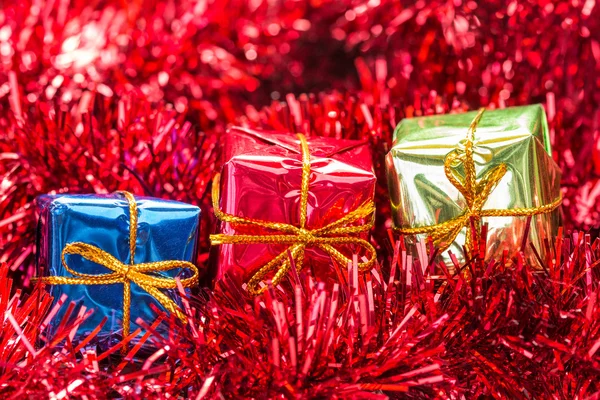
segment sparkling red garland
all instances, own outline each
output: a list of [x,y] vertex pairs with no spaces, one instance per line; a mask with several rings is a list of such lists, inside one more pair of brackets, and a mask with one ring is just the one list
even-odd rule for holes
[[[35,219],[31,201],[44,192],[105,192],[119,188],[194,202],[208,210],[207,186],[214,169],[218,140],[228,121],[292,131],[372,140],[378,175],[382,176],[381,158],[389,144],[393,126],[405,116],[453,111],[482,105],[495,106],[545,102],[558,161],[563,169],[566,227],[596,230],[599,223],[597,130],[599,70],[598,8],[593,1],[430,2],[392,1],[171,2],[158,0],[124,6],[119,2],[14,2],[0,9],[0,262],[4,262],[0,283],[12,278],[27,288],[32,271]],[[25,296],[3,284],[0,299],[3,318],[0,391],[4,395],[102,398],[108,395],[141,398],[152,395],[206,397],[342,396],[454,397],[569,398],[598,396],[598,370],[597,243],[580,234],[556,242],[552,259],[542,261],[544,272],[531,272],[540,261],[519,259],[518,249],[510,249],[510,258],[489,265],[478,261],[466,266],[475,277],[471,282],[419,276],[419,267],[407,283],[407,264],[400,258],[398,282],[384,286],[395,255],[388,233],[386,186],[381,183],[377,198],[379,216],[374,236],[382,261],[380,272],[366,277],[356,297],[347,281],[340,285],[339,307],[330,331],[318,328],[328,317],[314,324],[314,347],[331,340],[328,351],[296,351],[296,366],[292,365],[291,337],[298,343],[307,341],[308,330],[297,333],[298,314],[307,328],[313,314],[326,315],[333,289],[314,287],[301,275],[301,293],[275,291],[255,302],[242,296],[232,298],[235,288],[198,293],[192,304],[194,321],[187,329],[173,321],[170,338],[148,337],[160,351],[154,356],[136,353],[139,363],[120,359],[116,351],[96,354],[91,344],[70,344],[68,338],[76,324],[67,321],[53,342],[43,336],[43,314],[50,300],[38,289]],[[361,85],[362,91],[299,96],[284,93],[336,88],[352,90]],[[207,246],[204,238],[199,264],[205,265]],[[206,212],[203,229],[205,236],[212,225]],[[270,98],[282,101],[262,109]],[[291,332],[280,330],[285,319]],[[388,337],[400,325],[399,335]]]
[[[36,308],[39,298],[45,306],[49,304],[45,292],[37,290],[22,303],[18,294],[11,299],[9,286],[0,291],[1,310],[6,316],[2,329],[3,350],[1,357],[0,394],[17,398],[36,396],[91,398],[120,395],[129,398],[188,396],[192,398],[252,397],[257,398],[319,398],[326,397],[349,398],[452,398],[490,396],[497,398],[594,398],[600,389],[597,379],[600,369],[600,309],[597,304],[600,252],[600,241],[590,242],[590,236],[577,233],[551,244],[553,256],[543,262],[544,269],[535,273],[519,252],[514,258],[486,263],[479,257],[462,266],[472,273],[469,282],[460,276],[431,276],[430,272],[436,261],[424,257],[413,260],[397,241],[391,264],[383,264],[393,272],[388,279],[380,267],[362,277],[351,267],[344,282],[328,289],[303,274],[253,300],[226,280],[218,290],[201,293],[185,306],[189,319],[188,326],[162,316],[171,327],[168,337],[153,333],[155,326],[148,326],[142,341],[155,347],[155,353],[141,357],[136,345],[123,360],[116,356],[121,345],[100,353],[93,347],[93,336],[79,345],[69,342],[80,320],[65,321],[53,341],[44,337],[43,311]],[[34,351],[34,341],[39,335],[41,347]],[[5,282],[7,269],[4,265],[1,271]]]

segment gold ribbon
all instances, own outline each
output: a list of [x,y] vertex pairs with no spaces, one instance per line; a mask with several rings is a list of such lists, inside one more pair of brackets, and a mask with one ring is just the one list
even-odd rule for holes
[[[288,255],[289,250],[297,271],[302,270],[305,250],[308,246],[319,248],[344,266],[351,262],[350,258],[341,253],[335,246],[344,245],[356,245],[366,250],[369,255],[368,261],[358,263],[358,269],[362,271],[370,269],[376,261],[376,252],[373,246],[366,240],[356,237],[349,237],[345,235],[368,231],[373,227],[375,206],[373,201],[366,202],[340,219],[323,227],[311,230],[306,228],[310,169],[310,155],[307,141],[304,135],[298,133],[302,156],[302,174],[300,200],[300,227],[285,223],[272,222],[232,215],[222,211],[219,206],[219,194],[220,174],[215,175],[212,188],[212,198],[215,215],[220,221],[237,225],[243,225],[272,230],[272,234],[254,234],[237,235],[219,234],[211,235],[211,244],[215,245],[224,244],[274,244],[289,245],[289,247],[257,271],[247,282],[247,290],[252,295],[257,295],[267,290],[266,286],[260,288],[260,282],[270,273],[276,270],[270,282],[276,287],[290,269],[292,264]],[[348,225],[370,216],[369,223],[356,226]]]
[[[559,207],[562,201],[561,195],[551,203],[536,207],[508,209],[482,209],[491,193],[507,171],[507,165],[502,163],[485,173],[481,179],[477,180],[474,159],[473,160],[474,135],[477,126],[486,108],[481,108],[471,123],[467,133],[464,153],[460,154],[453,152],[447,155],[444,164],[445,175],[452,184],[456,187],[466,200],[467,206],[460,215],[447,221],[429,226],[406,228],[394,228],[399,232],[406,235],[423,234],[429,234],[441,251],[446,250],[452,243],[463,228],[467,226],[467,235],[465,245],[467,252],[471,252],[474,246],[472,242],[473,234],[470,221],[473,220],[473,225],[478,233],[480,228],[481,218],[486,217],[508,217],[531,216],[550,212]],[[455,169],[455,165],[462,163],[465,172],[463,178]]]
[[[68,243],[64,248],[61,254],[62,263],[64,267],[74,277],[55,276],[41,277],[36,279],[42,282],[53,285],[100,285],[123,284],[123,339],[129,335],[130,329],[131,283],[135,283],[153,297],[167,310],[185,322],[186,316],[172,299],[158,289],[175,289],[177,286],[175,278],[165,278],[154,276],[149,274],[178,268],[191,270],[193,273],[191,277],[180,280],[181,285],[186,288],[194,286],[198,283],[198,269],[193,263],[185,261],[171,260],[135,264],[134,260],[136,247],[138,214],[137,204],[133,195],[129,192],[121,191],[120,193],[126,198],[129,207],[130,225],[129,239],[130,251],[130,263],[126,265],[107,252],[93,245],[81,242]],[[80,273],[70,268],[65,258],[66,255],[79,255],[85,259],[104,267],[113,272],[102,274],[88,274]]]

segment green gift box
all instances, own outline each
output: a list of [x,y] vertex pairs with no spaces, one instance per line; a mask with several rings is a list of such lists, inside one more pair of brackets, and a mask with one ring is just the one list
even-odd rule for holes
[[546,116],[541,104],[503,109],[403,119],[395,130],[393,146],[386,157],[387,175],[395,229],[413,241],[430,236],[441,250],[450,249],[459,259],[463,259],[463,247],[469,251],[475,248],[473,231],[479,232],[481,224],[487,224],[487,256],[498,259],[504,250],[519,249],[526,233],[530,242],[544,258],[544,240],[555,234],[560,223],[560,169],[552,158]]

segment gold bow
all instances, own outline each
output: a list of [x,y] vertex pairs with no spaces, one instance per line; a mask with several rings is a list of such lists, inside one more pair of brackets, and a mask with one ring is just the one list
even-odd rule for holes
[[[186,288],[194,286],[198,283],[198,269],[192,262],[172,260],[134,264],[137,235],[137,223],[138,219],[137,204],[134,197],[130,192],[120,192],[126,199],[129,205],[130,225],[129,241],[130,249],[130,264],[126,265],[110,254],[96,246],[81,242],[68,243],[62,251],[61,256],[63,267],[74,277],[55,276],[41,277],[36,279],[42,282],[54,285],[107,285],[120,283],[124,285],[123,302],[123,339],[129,335],[130,327],[131,283],[135,283],[152,296],[167,310],[185,322],[186,316],[172,299],[158,289],[173,289],[177,287],[176,280],[172,278],[163,278],[147,274],[171,270],[177,268],[188,269],[193,272],[192,276],[180,280],[181,285]],[[105,267],[113,272],[102,274],[88,274],[80,273],[70,268],[65,258],[66,255],[79,255],[85,259]]]
[[[298,133],[302,155],[302,173],[300,203],[300,226],[235,216],[222,211],[219,206],[220,195],[219,191],[220,173],[215,176],[212,188],[212,198],[215,215],[220,221],[238,225],[252,226],[275,231],[277,233],[254,235],[235,235],[219,234],[211,235],[211,244],[215,245],[224,244],[276,244],[289,245],[289,247],[257,271],[247,282],[247,290],[252,295],[258,295],[265,291],[267,286],[260,288],[260,283],[271,271],[276,271],[271,281],[275,287],[288,272],[292,264],[288,255],[288,249],[298,271],[302,270],[306,247],[318,247],[344,266],[352,261],[334,246],[355,244],[366,250],[369,255],[368,261],[359,263],[357,268],[362,271],[370,269],[376,261],[376,252],[373,246],[367,241],[361,238],[344,236],[370,230],[373,226],[375,206],[373,201],[366,202],[340,219],[323,227],[311,230],[306,228],[310,169],[310,155],[307,141],[304,135]],[[371,217],[368,223],[356,226],[347,226],[369,216]]]
[[[466,200],[467,206],[460,215],[447,221],[429,226],[406,228],[396,228],[396,231],[406,235],[423,234],[429,234],[441,251],[446,250],[452,243],[463,228],[467,226],[467,233],[465,245],[468,253],[474,249],[472,226],[479,232],[482,217],[507,217],[530,216],[551,212],[561,205],[562,199],[561,195],[551,203],[537,207],[508,209],[482,209],[491,193],[507,171],[507,166],[503,163],[491,169],[478,181],[476,177],[475,163],[473,158],[474,136],[477,126],[486,108],[481,108],[471,123],[467,133],[464,153],[452,152],[445,157],[444,166],[445,174],[449,181],[456,187]],[[454,166],[461,162],[465,170],[464,177],[458,174]],[[474,220],[471,226],[470,220]]]

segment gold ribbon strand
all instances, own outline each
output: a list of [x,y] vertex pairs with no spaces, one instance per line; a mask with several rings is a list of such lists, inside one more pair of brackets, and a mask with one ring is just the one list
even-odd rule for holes
[[[506,209],[482,209],[488,198],[507,171],[507,165],[502,163],[488,171],[478,181],[476,175],[475,164],[473,156],[474,150],[474,133],[486,108],[481,108],[471,123],[467,133],[464,153],[460,154],[453,152],[447,155],[444,164],[444,169],[447,179],[456,187],[466,200],[467,205],[460,215],[447,221],[429,226],[405,228],[394,228],[403,235],[428,234],[441,251],[445,251],[454,241],[463,228],[467,226],[467,232],[465,246],[469,254],[474,249],[471,220],[473,220],[473,227],[479,232],[482,217],[508,217],[531,216],[548,213],[559,207],[562,201],[561,195],[551,203],[537,207]],[[455,169],[458,164],[463,164],[465,173],[462,177]]]
[[[219,208],[220,190],[220,174],[216,175],[213,181],[212,192],[212,198],[214,211],[218,220],[235,225],[251,226],[274,231],[267,234],[247,234],[239,235],[219,234],[211,235],[211,244],[215,245],[226,244],[272,244],[289,245],[286,249],[257,271],[247,282],[247,290],[253,296],[258,295],[266,290],[267,286],[260,287],[260,283],[271,273],[275,271],[271,281],[273,286],[277,286],[290,270],[292,263],[288,255],[289,251],[298,272],[303,268],[306,247],[314,247],[319,248],[345,267],[351,260],[335,247],[345,245],[356,245],[365,249],[368,255],[368,261],[358,263],[358,269],[362,271],[369,270],[376,261],[376,250],[368,241],[357,237],[350,237],[346,235],[368,231],[373,227],[375,206],[373,201],[368,201],[364,203],[355,210],[347,214],[340,219],[321,228],[313,229],[306,229],[310,172],[311,172],[309,148],[306,137],[298,133],[302,157],[302,174],[300,198],[300,226],[284,223],[273,222],[237,216],[225,213]],[[349,225],[369,217],[369,222],[359,225]]]
[[[185,315],[173,300],[158,289],[174,289],[178,286],[174,278],[158,277],[150,274],[179,268],[192,270],[192,276],[179,280],[184,289],[197,285],[198,281],[198,269],[192,262],[173,260],[159,261],[136,264],[134,260],[137,240],[138,211],[136,201],[132,193],[120,191],[128,202],[130,222],[129,233],[130,263],[126,265],[112,255],[96,246],[81,242],[68,243],[61,252],[61,259],[64,267],[73,277],[56,276],[40,277],[36,279],[42,282],[53,285],[100,285],[123,284],[123,338],[127,337],[130,331],[131,283],[135,283],[154,298],[168,311],[174,314],[185,323],[187,319]],[[104,267],[113,272],[101,274],[87,274],[78,272],[70,268],[66,260],[66,255],[78,255],[89,261]]]

